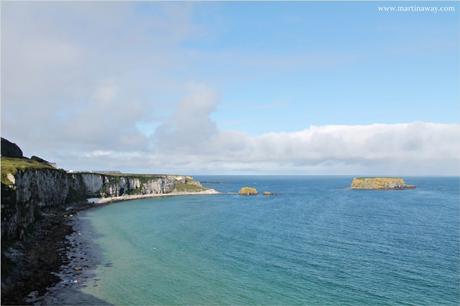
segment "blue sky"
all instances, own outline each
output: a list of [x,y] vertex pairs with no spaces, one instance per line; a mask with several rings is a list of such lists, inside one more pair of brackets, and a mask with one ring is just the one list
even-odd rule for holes
[[[272,131],[299,130],[309,125],[344,124],[393,123],[419,121],[454,123],[460,119],[460,78],[459,74],[460,28],[458,13],[410,13],[388,14],[378,12],[376,3],[347,2],[307,3],[231,3],[198,5],[194,19],[206,31],[203,35],[184,44],[185,48],[206,54],[211,58],[207,63],[199,62],[192,70],[193,75],[212,83],[223,97],[213,118],[226,128],[238,128],[254,134]],[[459,7],[456,3],[435,3],[439,6],[446,5]],[[410,5],[427,5],[411,1]],[[240,63],[231,62],[231,58],[237,58]]]
[[[113,2],[5,2],[2,7],[2,135],[21,145],[26,154],[43,156],[68,169],[110,169],[134,172],[285,174],[460,174],[460,39],[460,6],[455,2]],[[378,6],[454,6],[454,12],[379,12]]]

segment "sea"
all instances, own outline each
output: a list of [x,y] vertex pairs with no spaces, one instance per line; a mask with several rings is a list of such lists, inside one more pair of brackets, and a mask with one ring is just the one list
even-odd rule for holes
[[[86,211],[79,216],[87,225],[82,230],[84,235],[91,237],[98,250],[99,261],[93,268],[93,274],[78,291],[100,303],[119,305],[382,305],[460,305],[460,177],[405,177],[406,183],[418,186],[413,190],[375,191],[350,189],[352,177],[342,176],[198,176],[199,180],[206,186],[221,191],[219,195],[174,196],[121,202]],[[259,192],[268,191],[274,195],[241,196],[236,193],[243,186],[255,187]]]

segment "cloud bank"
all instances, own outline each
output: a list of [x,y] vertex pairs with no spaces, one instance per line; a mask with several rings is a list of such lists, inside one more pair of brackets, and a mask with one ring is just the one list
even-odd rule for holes
[[311,126],[301,131],[268,133],[254,136],[238,131],[220,130],[217,125],[210,117],[217,106],[218,96],[205,86],[194,84],[189,87],[189,93],[177,106],[176,110],[163,124],[159,125],[149,140],[152,145],[149,151],[94,151],[86,154],[86,158],[105,162],[110,161],[115,165],[125,164],[128,168],[201,173],[265,173],[322,174],[429,175],[455,175],[460,173],[460,124],[445,124],[420,122],[395,124],[337,125]]
[[458,156],[460,149],[460,125],[428,123],[407,123],[397,124],[347,125],[313,126],[302,131],[281,133],[269,133],[258,136],[251,136],[237,131],[220,131],[208,137],[203,135],[189,134],[185,131],[175,131],[183,139],[188,139],[186,143],[179,142],[176,137],[154,139],[163,142],[161,146],[155,147],[152,152],[137,152],[95,151],[86,155],[90,159],[95,158],[102,165],[109,159],[116,165],[129,165],[128,168],[169,171],[168,170],[197,173],[262,173],[326,174],[425,175],[429,174],[444,175],[455,175],[460,173],[460,160]]

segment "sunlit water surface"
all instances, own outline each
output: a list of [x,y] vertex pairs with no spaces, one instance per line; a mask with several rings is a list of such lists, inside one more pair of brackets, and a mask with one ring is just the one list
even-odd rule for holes
[[271,191],[277,195],[246,197],[235,194],[171,197],[122,202],[85,212],[82,216],[91,224],[98,244],[102,250],[101,263],[96,269],[95,282],[89,282],[84,292],[106,302],[116,304],[251,304],[370,305],[387,304],[436,305],[443,304],[458,305],[460,298],[460,227],[459,178],[407,178],[406,182],[417,185],[417,189],[400,191],[355,191],[349,189],[351,177],[217,176],[198,178],[207,185],[225,193],[238,191],[241,186],[254,186],[260,191]]

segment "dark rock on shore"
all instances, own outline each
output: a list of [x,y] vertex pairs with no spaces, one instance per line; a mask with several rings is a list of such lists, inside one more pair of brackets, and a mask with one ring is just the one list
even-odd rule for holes
[[[20,241],[2,243],[2,284],[1,305],[21,305],[28,304],[26,299],[31,292],[35,291],[35,295],[39,296],[44,294],[49,286],[57,283],[61,279],[55,274],[59,271],[61,266],[68,263],[68,259],[66,255],[66,251],[68,247],[68,243],[65,238],[73,232],[72,226],[64,216],[64,211],[61,211],[48,214],[39,219],[25,235],[25,237]],[[89,207],[83,205],[78,209],[83,209]]]
[[6,139],[2,137],[1,140],[1,156],[9,157],[22,158],[23,158],[23,153],[22,151],[17,144],[13,143]]

